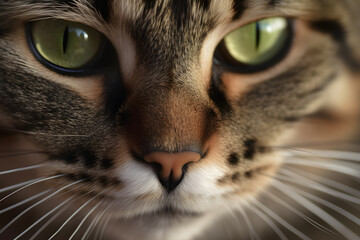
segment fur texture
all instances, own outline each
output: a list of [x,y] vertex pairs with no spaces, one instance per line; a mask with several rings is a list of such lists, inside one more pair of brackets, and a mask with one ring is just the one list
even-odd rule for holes
[[[41,164],[37,169],[1,176],[1,183],[4,188],[31,179],[55,177],[25,189],[2,202],[3,209],[42,191],[47,191],[38,201],[53,193],[57,193],[46,202],[52,208],[68,200],[60,209],[66,209],[38,237],[49,238],[76,209],[82,210],[72,220],[81,227],[79,232],[67,224],[55,237],[66,239],[73,233],[79,240],[92,223],[100,229],[107,223],[102,239],[219,239],[219,233],[229,239],[247,239],[251,236],[283,238],[276,228],[267,226],[269,217],[280,226],[290,240],[294,237],[316,239],[327,234],[328,228],[336,228],[328,236],[345,238],[360,237],[353,221],[348,224],[349,231],[335,227],[325,221],[325,233],[315,227],[303,227],[290,216],[285,216],[290,225],[300,229],[301,235],[279,223],[270,211],[284,212],[279,200],[267,200],[259,193],[273,185],[284,191],[284,179],[306,182],[310,175],[293,175],[281,166],[287,162],[281,149],[322,144],[328,149],[331,142],[342,143],[356,134],[358,125],[360,50],[358,46],[360,35],[359,2],[350,0],[299,1],[231,0],[137,1],[127,0],[93,1],[81,0],[57,1],[11,1],[0,1],[0,118],[2,150],[1,169],[6,170]],[[72,76],[52,71],[39,62],[29,48],[26,33],[26,23],[41,19],[62,19],[87,25],[102,33],[111,43],[116,57],[111,66],[90,75],[85,74]],[[275,16],[291,18],[294,25],[291,47],[285,58],[267,70],[249,74],[232,72],[213,60],[214,51],[225,35],[241,26],[260,19]],[[196,151],[202,156],[201,160],[188,166],[181,182],[174,191],[167,193],[158,179],[156,170],[144,162],[144,155],[153,151],[171,152]],[[31,210],[28,214],[0,232],[4,239],[14,238],[50,210],[44,203]],[[358,193],[358,186],[347,183],[359,178],[359,164],[354,161],[351,166],[356,170],[341,182]],[[0,216],[2,226],[6,226],[17,213],[12,212]],[[253,231],[250,225],[255,215],[264,220]],[[321,172],[308,173],[326,178],[328,173],[324,167]],[[246,207],[251,204],[256,209],[249,218]],[[79,222],[94,211],[85,227]],[[25,238],[30,238],[41,225],[26,233]],[[295,206],[292,196],[287,196],[289,206]],[[350,198],[359,205],[359,195]],[[305,195],[295,191],[298,201]],[[275,201],[279,209],[263,206],[270,206]],[[93,230],[89,236],[96,238],[98,233]],[[360,217],[358,208],[352,216]],[[223,220],[230,224],[218,224]]]

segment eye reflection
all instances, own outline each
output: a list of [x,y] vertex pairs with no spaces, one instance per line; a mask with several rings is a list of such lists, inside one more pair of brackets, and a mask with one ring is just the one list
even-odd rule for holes
[[71,33],[75,33],[77,37],[82,39],[83,40],[88,40],[89,36],[84,30],[77,28],[69,28],[69,32]]
[[263,21],[259,21],[258,24],[258,28],[263,31],[270,32],[268,33],[279,31],[286,28],[287,23],[285,19],[281,18],[273,18],[272,22],[271,23]]

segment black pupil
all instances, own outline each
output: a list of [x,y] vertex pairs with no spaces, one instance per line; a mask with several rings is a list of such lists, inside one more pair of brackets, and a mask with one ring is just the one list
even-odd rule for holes
[[259,49],[260,41],[260,35],[261,37],[260,31],[260,27],[259,22],[256,22],[256,47],[257,51]]
[[68,42],[68,38],[69,30],[67,25],[64,31],[63,38],[63,52],[65,55],[67,48]]

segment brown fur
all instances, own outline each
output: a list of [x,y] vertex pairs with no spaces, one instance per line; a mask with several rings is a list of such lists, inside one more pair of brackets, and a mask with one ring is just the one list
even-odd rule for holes
[[[97,1],[75,0],[66,1],[0,1],[0,128],[4,133],[0,135],[4,151],[27,149],[28,144],[32,145],[31,149],[45,152],[46,171],[39,169],[33,176],[65,175],[43,185],[44,190],[51,186],[62,187],[74,181],[82,181],[81,185],[62,197],[76,196],[80,202],[71,204],[70,209],[77,207],[97,194],[97,201],[104,197],[106,203],[116,202],[112,212],[115,216],[106,233],[107,239],[118,239],[117,222],[126,229],[126,217],[135,222],[124,235],[126,239],[160,239],[157,231],[165,233],[161,238],[186,239],[176,234],[176,224],[186,226],[184,219],[190,218],[195,222],[218,209],[238,205],[246,199],[254,197],[271,183],[271,178],[280,166],[281,158],[277,153],[278,147],[301,143],[322,142],[347,138],[358,128],[359,92],[358,73],[360,61],[360,51],[357,45],[360,38],[359,17],[355,9],[360,9],[360,5],[354,1],[338,1],[334,0],[268,1],[259,0],[237,1],[144,1],[116,0],[108,1],[108,17],[95,7]],[[25,31],[26,22],[54,18],[83,23],[101,32],[112,44],[118,60],[110,69],[94,75],[70,76],[54,72],[38,62],[29,49]],[[274,16],[292,17],[296,25],[291,49],[284,59],[269,69],[249,74],[232,72],[213,62],[213,52],[225,35],[241,26],[260,19]],[[156,172],[143,161],[143,155],[154,151],[173,152],[194,151],[201,153],[202,160],[189,165],[183,179],[175,193],[167,194],[156,179]],[[1,170],[30,165],[35,160],[25,155],[20,164],[2,158]],[[199,174],[199,182],[213,181],[217,192],[208,193],[213,188],[196,190],[205,194],[195,192],[197,181],[195,175]],[[1,177],[2,186],[8,186],[27,179],[18,173],[19,179]],[[177,211],[170,218],[157,212],[163,208],[173,208]],[[127,169],[139,169],[133,175],[142,174],[140,179],[131,178]],[[238,239],[239,233],[233,228],[228,239]],[[198,231],[208,238],[211,234],[200,227]],[[53,224],[44,234],[53,232],[57,225]],[[4,226],[9,218],[0,216],[0,221]],[[66,238],[70,228],[58,235]],[[14,231],[5,237],[13,237],[21,231]],[[233,9],[241,3],[246,9]],[[194,237],[200,233],[189,233],[189,237]],[[51,202],[55,207],[59,200]]]

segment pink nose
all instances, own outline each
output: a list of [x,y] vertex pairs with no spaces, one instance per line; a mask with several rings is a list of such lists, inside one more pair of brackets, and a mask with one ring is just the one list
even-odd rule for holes
[[186,164],[199,161],[201,159],[201,155],[198,153],[189,151],[189,152],[170,153],[162,152],[153,152],[144,156],[144,160],[149,163],[155,163],[160,164],[161,168],[160,176],[163,178],[168,180],[171,175],[174,180],[179,180],[183,173],[183,168]]

